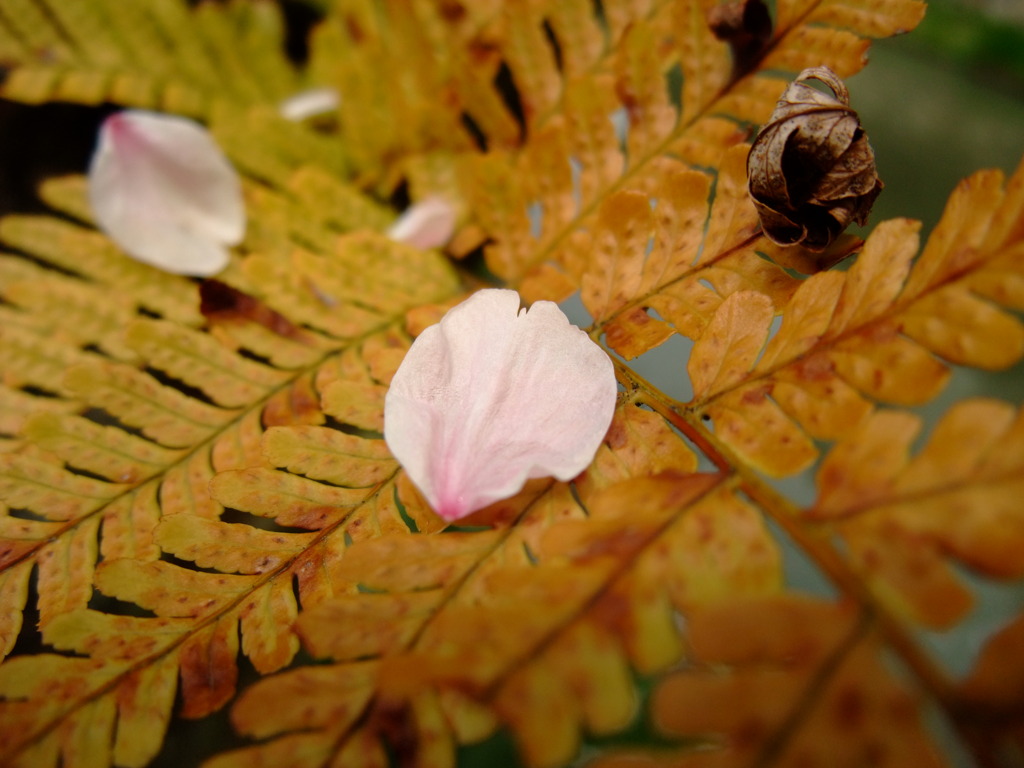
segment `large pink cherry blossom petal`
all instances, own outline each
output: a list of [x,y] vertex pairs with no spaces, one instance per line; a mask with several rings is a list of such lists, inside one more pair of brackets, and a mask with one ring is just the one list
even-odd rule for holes
[[133,258],[169,272],[206,277],[223,269],[229,258],[226,246],[240,243],[245,231],[245,212],[238,175],[205,128],[186,118],[130,109],[113,115],[104,122],[88,173],[90,202],[99,227]]
[[543,300],[520,312],[520,297],[514,290],[482,290],[452,309],[416,339],[394,377],[385,400],[384,435],[389,448],[436,512],[450,522],[519,491],[528,479],[551,476],[563,481],[572,479],[590,464],[611,422],[617,389],[612,363],[605,352],[567,319],[556,304]]
[[424,250],[443,246],[450,240],[454,232],[456,215],[454,207],[443,198],[431,196],[411,206],[392,224],[387,234],[393,240],[405,243]]

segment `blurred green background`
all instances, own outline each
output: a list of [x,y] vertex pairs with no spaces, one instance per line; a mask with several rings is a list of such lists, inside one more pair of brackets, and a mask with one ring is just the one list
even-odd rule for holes
[[[852,105],[858,111],[875,152],[879,174],[886,186],[873,209],[871,225],[891,217],[905,216],[923,221],[922,241],[938,221],[948,196],[960,180],[983,168],[998,168],[1011,175],[1024,158],[1024,0],[931,0],[923,23],[909,35],[874,42],[868,67],[849,81]],[[990,395],[1018,404],[1024,401],[1024,368],[1019,365],[1008,371],[993,373],[959,369],[942,397],[921,411],[928,418],[944,413],[953,401],[971,395]]]
[[1024,153],[1024,0],[931,0],[924,22],[909,35],[874,42],[868,67],[849,81],[852,104],[858,111],[876,153],[878,171],[886,186],[874,209],[873,222],[901,215],[923,220],[926,233],[938,219],[947,196],[960,179],[981,168],[996,167],[1012,173]]

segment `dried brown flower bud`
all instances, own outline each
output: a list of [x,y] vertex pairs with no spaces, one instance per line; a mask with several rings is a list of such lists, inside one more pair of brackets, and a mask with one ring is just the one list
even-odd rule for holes
[[733,56],[733,77],[737,77],[750,70],[757,61],[772,37],[773,27],[768,7],[763,0],[734,0],[711,7],[706,16],[710,29],[717,39],[729,43]]
[[[750,151],[747,164],[749,188],[766,237],[780,245],[801,245],[813,251],[821,251],[853,221],[864,225],[883,184],[876,174],[874,155],[855,111],[849,107],[849,95],[844,83],[827,66],[805,69],[785,90],[767,124],[763,126]],[[835,93],[834,97],[803,83],[809,79],[821,80]]]

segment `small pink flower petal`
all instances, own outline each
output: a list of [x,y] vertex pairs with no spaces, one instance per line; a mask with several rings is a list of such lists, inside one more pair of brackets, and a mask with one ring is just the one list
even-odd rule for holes
[[299,121],[336,111],[340,104],[340,95],[336,89],[329,87],[319,87],[302,91],[282,101],[278,108],[281,115],[286,119],[293,121]]
[[226,267],[229,257],[226,247],[241,242],[245,228],[245,212],[238,175],[205,129],[189,119],[130,109],[113,115],[104,122],[88,173],[90,202],[99,227],[127,253],[138,260],[175,274],[209,276]]
[[446,520],[452,521],[518,492],[528,479],[552,476],[563,481],[571,480],[590,464],[611,422],[617,390],[611,359],[582,331],[571,324],[556,304],[543,300],[520,312],[520,297],[514,290],[481,290],[451,310],[416,339],[394,377],[385,400],[384,435],[389,448],[434,509]]
[[455,208],[441,197],[429,197],[410,207],[396,220],[387,233],[392,240],[405,243],[421,249],[427,249],[441,247],[451,239],[455,225]]

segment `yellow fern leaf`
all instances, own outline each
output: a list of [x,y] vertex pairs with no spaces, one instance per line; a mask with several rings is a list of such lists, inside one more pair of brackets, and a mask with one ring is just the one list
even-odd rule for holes
[[[712,2],[689,0],[653,8],[625,3],[607,15],[630,30],[626,38],[605,52],[619,51],[611,88],[604,67],[593,66],[586,75],[563,83],[560,110],[553,110],[555,96],[548,96],[551,125],[538,119],[518,156],[494,156],[483,162],[466,165],[469,176],[465,183],[475,213],[495,242],[487,247],[489,267],[510,282],[531,281],[533,271],[549,259],[570,271],[572,266],[563,249],[592,216],[600,202],[618,189],[643,189],[665,162],[682,161],[717,169],[725,147],[743,140],[741,133],[718,115],[733,116],[740,121],[763,122],[786,81],[757,72],[734,80],[728,46],[714,38],[705,18]],[[921,19],[923,4],[903,1],[880,9],[869,3],[809,3],[804,11],[783,7],[761,68],[797,72],[808,66],[827,65],[844,76],[860,70],[868,41],[857,35],[877,36],[911,28]],[[573,166],[579,178],[570,186],[564,183],[531,190],[515,177],[534,153],[559,163],[563,169]],[[681,113],[670,117],[661,89],[639,87],[637,83],[655,83],[673,61],[682,70]],[[535,204],[544,217],[541,236],[531,232],[531,223],[524,217],[512,221],[494,214],[507,209],[486,192],[502,187],[501,199],[521,209]],[[630,119],[624,152],[606,117],[619,106]],[[529,70],[520,77],[547,78],[540,90],[554,94],[556,79],[542,64],[534,61],[538,74]],[[549,148],[564,119],[573,129],[559,140],[558,156]],[[664,52],[645,42],[658,40],[666,46]]]
[[76,688],[82,685],[100,689],[126,668],[123,663],[101,661],[55,654],[38,654],[11,659],[0,668],[0,695],[5,699],[3,719],[0,728],[6,746],[12,752],[29,742],[38,722],[65,715],[67,724],[59,738],[34,748],[14,765],[30,765],[33,760],[55,761],[63,749],[69,754],[85,754],[105,765],[110,763],[110,745],[114,722],[114,699],[108,696],[74,711],[69,705],[76,696]]
[[1020,703],[1021,658],[1018,652],[1024,620],[1018,615],[1014,620],[992,635],[979,655],[976,665],[959,687],[959,694],[972,706],[983,706],[989,709],[1009,712]]
[[[850,758],[899,766],[945,764],[930,726],[939,712],[980,764],[1019,740],[1021,616],[994,630],[963,676],[927,651],[919,631],[961,632],[985,585],[1015,590],[1020,577],[1020,409],[987,399],[954,405],[917,450],[918,418],[882,405],[915,406],[938,395],[953,364],[1000,371],[1024,356],[1022,255],[1024,175],[977,174],[954,193],[942,222],[917,258],[917,226],[901,219],[879,225],[865,243],[848,235],[822,255],[767,243],[748,197],[744,167],[751,127],[767,118],[791,71],[824,63],[845,76],[862,67],[869,38],[910,30],[924,11],[916,0],[778,0],[765,47],[741,58],[710,29],[711,0],[318,3],[307,68],[283,56],[284,20],[279,2],[113,4],[112,0],[0,0],[0,56],[8,67],[0,95],[26,105],[56,100],[158,109],[203,119],[241,174],[250,226],[223,274],[200,285],[133,262],[95,230],[81,174],[46,181],[31,212],[0,215],[0,658],[0,763],[21,766],[143,766],[156,759],[174,718],[203,719],[228,705],[235,732],[255,742],[207,761],[209,766],[454,765],[465,747],[505,732],[525,764],[741,766]],[[586,331],[613,354],[621,392],[612,424],[590,467],[570,483],[541,479],[446,531],[382,441],[384,395],[413,338],[474,288],[497,277],[531,301],[579,295],[593,322]],[[463,264],[389,240],[390,201],[445,196],[463,224],[446,250]],[[316,125],[282,119],[276,104],[307,80],[339,87],[343,108]],[[629,363],[651,350],[674,354],[675,375],[694,391],[686,403],[662,393]],[[817,500],[803,509],[761,478],[795,474],[820,457]],[[796,567],[830,580],[828,600],[800,595],[791,578]],[[821,271],[857,252],[848,271]],[[619,748],[642,728],[645,744]]]
[[[346,661],[371,654],[383,656],[377,682],[379,701],[401,704],[426,749],[438,749],[416,714],[424,684],[467,688],[493,699],[495,710],[514,730],[531,765],[565,761],[575,751],[582,725],[603,733],[619,729],[631,717],[634,704],[627,659],[612,633],[619,629],[635,640],[628,648],[637,663],[652,670],[672,663],[682,650],[669,630],[668,644],[652,645],[652,635],[634,636],[635,628],[670,627],[673,607],[697,605],[738,588],[758,594],[778,589],[778,563],[753,510],[723,488],[713,495],[714,476],[638,480],[615,485],[595,495],[589,507],[590,518],[548,517],[543,504],[532,506],[518,527],[486,534],[450,534],[425,540],[409,534],[372,539],[350,548],[335,575],[358,585],[363,592],[335,597],[302,614],[298,625],[312,652]],[[728,537],[708,533],[731,504],[730,516],[749,522],[749,537],[735,539],[736,526],[723,525]],[[304,743],[319,742],[320,729],[336,732],[330,722],[305,723]],[[542,529],[530,559],[516,556],[535,524]],[[682,581],[665,581],[666,569],[677,567],[681,559],[689,563]],[[258,685],[247,694],[247,712],[251,712],[262,690]],[[276,689],[299,671],[267,683],[267,691]],[[559,711],[560,735],[551,733],[553,710]],[[639,518],[638,498],[664,502],[645,506]],[[637,605],[638,614],[622,615],[623,605]],[[620,521],[631,521],[624,536]]]
[[[672,330],[694,338],[702,333],[723,299],[740,290],[753,289],[769,295],[779,306],[786,303],[799,283],[776,266],[758,257],[762,238],[755,234],[758,220],[745,190],[745,148],[737,147],[722,159],[715,199],[704,238],[695,237],[706,215],[707,181],[688,171],[667,177],[663,186],[680,192],[659,200],[655,212],[659,219],[653,233],[654,245],[649,255],[617,236],[617,248],[632,254],[633,263],[623,266],[642,276],[632,287],[617,280],[621,293],[608,312],[597,304],[589,287],[592,273],[602,274],[604,258],[600,249],[592,249],[591,261],[580,295],[614,350],[630,359],[670,337]],[[631,220],[631,213],[617,205],[620,230],[637,232],[645,240],[651,232],[649,206],[645,197],[636,199],[635,213],[641,221]],[[646,314],[647,305],[659,313],[661,320]]]
[[165,0],[124,9],[119,3],[78,0],[52,5],[23,0],[4,0],[0,7],[4,20],[0,40],[17,42],[8,45],[13,72],[0,89],[5,98],[33,103],[55,99],[93,105],[112,100],[129,106],[198,115],[207,113],[219,100],[247,103],[279,100],[297,89],[297,75],[283,55],[283,24],[276,4],[236,2],[190,10],[185,2]]
[[[142,663],[132,674],[156,674],[154,663],[179,665],[186,713],[199,718],[222,705],[235,689],[235,656],[239,649],[264,673],[279,669],[293,658],[299,643],[290,626],[298,611],[290,580],[299,577],[303,598],[313,605],[329,585],[308,579],[337,557],[335,549],[375,533],[371,530],[409,530],[393,499],[355,509],[394,473],[390,459],[365,438],[327,442],[350,453],[352,489],[327,486],[271,469],[233,469],[251,465],[255,450],[245,445],[262,434],[258,419],[244,418],[231,428],[236,412],[210,424],[196,423],[195,441],[215,437],[215,449],[195,452],[181,464],[182,452],[140,442],[139,459],[150,456],[154,469],[164,464],[158,484],[147,483],[128,493],[127,486],[105,485],[106,490],[122,493],[102,507],[104,563],[93,578],[99,519],[94,517],[40,548],[48,532],[22,525],[27,546],[11,553],[15,558],[35,554],[39,562],[38,586],[46,591],[39,604],[45,639],[55,646],[104,657],[112,655]],[[106,429],[85,421],[38,417],[31,426],[32,439],[72,461],[116,473],[117,467],[95,457],[89,442]],[[39,499],[11,496],[21,505],[79,517],[80,507],[61,513],[54,501],[58,476],[83,506],[97,481],[63,473],[48,480],[49,488]],[[274,517],[278,525],[334,530],[342,521],[346,525],[326,539],[316,533],[281,532],[217,520],[222,510],[216,498],[246,512]],[[93,582],[104,594],[143,605],[158,614],[158,619],[129,619],[86,610]],[[286,435],[285,462],[316,475],[315,468],[301,458],[302,452],[322,449],[321,432]],[[204,567],[254,576],[211,576],[153,560],[153,546]],[[4,604],[23,602],[21,570],[13,570]],[[108,449],[133,445],[142,439],[125,435],[103,441]],[[272,399],[266,401],[264,417],[289,422]],[[270,437],[266,451],[271,458],[282,450],[281,440]],[[201,671],[212,663],[224,666],[224,673],[212,678]],[[214,476],[211,459],[222,469],[212,487],[214,498],[207,496],[206,487]],[[131,377],[124,386],[135,398],[144,393]],[[42,712],[31,733],[46,729],[46,712]],[[117,686],[132,686],[130,679],[117,672]],[[155,495],[158,487],[163,519],[159,524]],[[26,466],[27,457],[14,456],[12,466]],[[165,702],[159,718],[166,723],[170,701]],[[113,413],[130,418],[131,412],[115,407]],[[413,514],[430,527],[423,510]],[[159,738],[158,726],[151,727],[150,738]],[[163,636],[161,646],[145,642]],[[137,749],[152,751],[148,741]],[[46,482],[39,468],[33,474]]]
[[59,219],[36,216],[5,216],[0,222],[0,240],[10,248],[32,254],[63,271],[78,275],[88,274],[88,281],[103,290],[133,299],[137,306],[164,317],[190,325],[201,323],[190,282],[186,278],[166,279],[146,266],[127,258],[109,241],[97,232],[73,225]]
[[[272,425],[323,424],[319,393],[329,382],[351,375],[337,357],[355,339],[372,350],[372,334],[393,324],[409,307],[448,298],[456,286],[452,271],[440,258],[370,235],[343,236],[350,227],[386,228],[392,215],[325,171],[345,162],[332,146],[264,111],[253,112],[248,127],[263,137],[263,154],[245,155],[253,134],[242,135],[240,119],[216,109],[209,114],[232,156],[241,157],[265,183],[279,184],[290,217],[304,205],[310,214],[299,231],[287,221],[264,220],[242,249],[268,254],[231,266],[224,276],[248,302],[242,312],[202,306],[194,281],[162,275],[127,258],[92,229],[81,176],[47,184],[46,201],[82,224],[43,215],[4,216],[0,236],[8,247],[35,257],[38,267],[13,254],[4,254],[3,311],[12,317],[0,339],[5,359],[2,421],[13,445],[0,470],[0,490],[19,515],[3,517],[3,653],[14,647],[24,609],[38,608],[45,643],[98,658],[117,657],[108,680],[95,684],[82,676],[60,710],[41,707],[34,695],[18,733],[4,731],[3,761],[53,759],[88,747],[83,723],[102,716],[91,759],[145,765],[162,744],[179,675],[184,716],[203,717],[234,696],[239,650],[264,674],[289,664],[299,646],[291,626],[299,608],[290,583],[297,578],[310,605],[331,594],[330,585],[314,578],[347,542],[384,530],[408,530],[407,519],[427,530],[436,523],[421,502],[400,510],[391,485],[388,498],[376,499],[375,489],[393,473],[392,460],[373,445],[359,461],[356,439],[333,447],[353,451],[352,489],[335,489],[288,474],[259,469],[263,431]],[[209,490],[217,471],[216,493],[252,514],[262,511],[277,525],[336,526],[359,503],[370,500],[335,537],[260,529],[246,522],[223,523],[224,508]],[[162,552],[227,570],[267,574],[257,582],[196,580],[191,570],[160,562]],[[152,606],[157,618],[139,619],[93,610],[94,588],[111,597]],[[419,280],[398,285],[388,273],[362,274],[367,259],[417,272]],[[303,243],[286,280],[270,256],[290,255]],[[263,496],[229,480],[236,469],[265,489]],[[218,9],[204,11],[210,34],[224,37]],[[149,679],[166,694],[149,702],[137,686]],[[39,604],[27,607],[26,576],[34,571]],[[398,364],[388,348],[405,337],[392,330],[378,353]],[[317,475],[316,468],[288,458],[282,463]],[[297,326],[304,318],[336,336]],[[277,309],[292,317],[284,323],[271,321]],[[273,476],[282,479],[272,494],[265,494]],[[260,189],[250,177],[247,195]],[[244,3],[229,12],[247,14]]]
[[[758,349],[767,337],[771,315],[757,294],[734,294],[717,309],[714,319],[696,343],[689,367],[695,385],[694,412],[714,420],[716,440],[768,474],[785,475],[807,467],[818,454],[808,438],[836,435],[838,425],[852,425],[867,412],[866,399],[907,405],[925,402],[936,396],[944,384],[947,370],[933,355],[953,363],[999,369],[1015,363],[1024,353],[1024,328],[1017,319],[969,292],[971,281],[986,273],[990,259],[998,262],[1001,274],[1008,268],[1003,254],[1020,248],[1010,228],[990,234],[990,220],[1019,220],[1021,208],[1016,177],[1006,195],[997,175],[983,174],[957,188],[940,225],[919,258],[910,266],[917,244],[915,223],[899,220],[883,223],[871,235],[855,265],[845,274],[820,274],[808,279],[794,294],[778,332],[755,365]],[[725,359],[737,368],[719,383],[701,371],[717,372]],[[733,355],[732,346],[745,345],[745,355]],[[981,213],[977,219],[965,216],[976,205]],[[810,396],[818,391],[828,396],[821,400]]]
[[947,627],[963,619],[973,600],[945,559],[953,558],[997,579],[1019,578],[1024,571],[1014,553],[1019,550],[1019,514],[1011,500],[1014,487],[1019,486],[1022,422],[1011,406],[996,401],[970,400],[957,404],[935,427],[928,443],[912,460],[907,460],[908,446],[920,426],[918,420],[906,414],[876,413],[828,454],[819,471],[819,500],[807,511],[808,519],[836,521],[857,572],[898,613],[930,626]]
[[[2,563],[5,568],[0,577],[0,607],[4,608],[0,622],[0,658],[6,658],[14,647],[22,625],[22,614],[28,594],[28,586],[32,563],[27,561],[8,567],[9,563],[18,559],[26,547],[25,541],[39,541],[45,533],[44,524],[12,519],[5,514],[0,520],[4,539]],[[57,526],[49,524],[50,529]]]
[[382,442],[345,434],[334,430],[311,427],[303,429],[273,428],[267,431],[264,441],[265,457],[271,464],[287,468],[289,472],[347,487],[368,487],[383,481],[396,471],[397,466]]
[[[802,760],[831,760],[837,749],[844,755],[865,754],[864,759],[927,766],[947,766],[934,747],[914,709],[919,695],[886,668],[877,635],[858,626],[857,617],[848,607],[789,596],[746,601],[694,610],[688,632],[694,656],[691,668],[667,676],[652,696],[652,719],[659,735],[676,740],[697,738],[704,748],[698,752],[671,750],[668,754],[635,756],[626,752],[599,759],[593,764],[606,768],[630,765],[641,759],[647,765],[741,766],[770,750],[784,766]],[[781,740],[770,744],[765,735],[789,730]],[[828,681],[818,679],[826,672]]]

